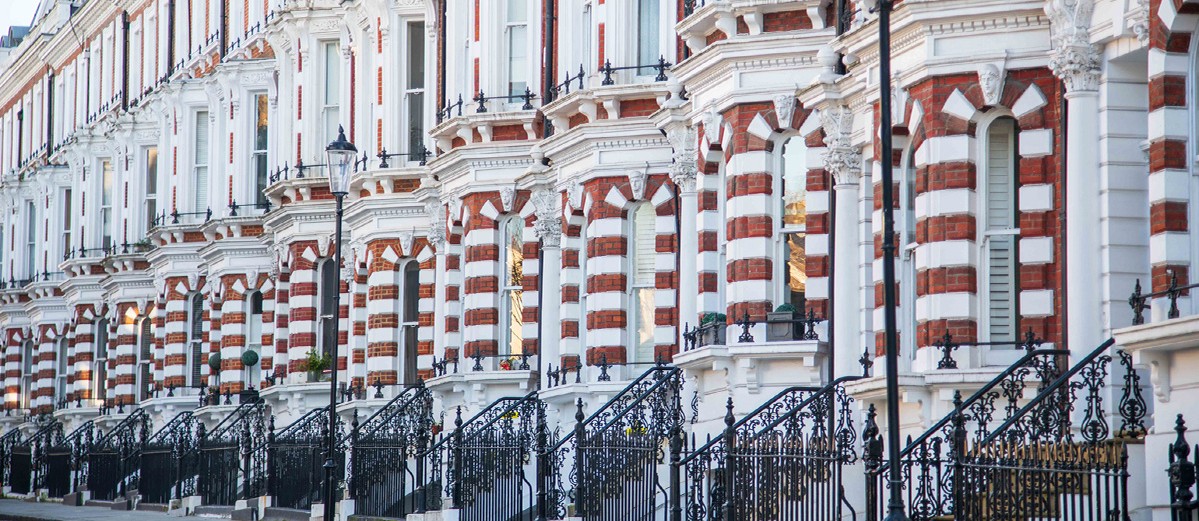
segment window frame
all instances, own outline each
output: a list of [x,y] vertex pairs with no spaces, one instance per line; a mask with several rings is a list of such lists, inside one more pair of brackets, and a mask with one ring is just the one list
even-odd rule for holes
[[[425,145],[427,126],[427,115],[425,111],[426,87],[428,79],[428,71],[424,57],[424,52],[415,53],[409,44],[413,37],[412,33],[415,25],[420,28],[420,39],[423,49],[427,36],[424,20],[405,19],[403,24],[405,49],[404,54],[405,66],[401,68],[403,103],[401,109],[403,113],[402,121],[407,123],[402,129],[408,154],[405,160],[410,163],[423,161],[425,158],[418,148]],[[414,64],[419,59],[421,72],[418,86],[413,84]],[[420,112],[414,115],[412,109],[415,105]],[[414,121],[419,125],[414,127]]]
[[37,202],[31,199],[26,201],[26,241],[25,245],[26,249],[26,278],[30,280],[36,279],[38,259],[37,208]]
[[[338,277],[338,270],[334,263],[333,258],[324,258],[316,264],[317,288],[317,308],[318,312],[317,319],[320,345],[318,351],[323,355],[331,355],[330,344],[339,342],[340,328],[336,337],[332,333],[332,321],[340,320],[340,299],[334,305],[333,294],[328,286],[333,285],[333,292],[340,292],[340,281]],[[331,271],[331,275],[327,274],[326,270]]]
[[[250,134],[252,138],[250,146],[250,166],[248,170],[251,174],[248,181],[253,197],[250,203],[260,205],[268,200],[265,191],[270,183],[270,165],[269,156],[271,123],[270,118],[270,101],[269,94],[265,91],[252,91],[249,96],[254,102],[254,112],[250,124]],[[264,133],[263,142],[259,143],[259,132],[261,128]],[[265,125],[258,125],[265,117]]]
[[[117,182],[116,177],[115,166],[111,158],[100,159],[100,174],[99,179],[101,195],[99,199],[100,210],[99,214],[100,222],[100,246],[105,249],[115,246],[113,230],[115,213],[114,190]],[[107,184],[106,180],[112,182]]]
[[105,404],[107,397],[107,372],[108,344],[110,337],[110,324],[108,318],[101,318],[97,323],[94,337],[93,350],[93,357],[91,383],[93,402],[99,405]]
[[263,319],[265,311],[265,299],[261,290],[252,290],[247,295],[245,299],[246,326],[245,345],[244,351],[255,351],[259,356],[259,363],[243,368],[246,374],[246,384],[251,388],[255,387],[261,379],[261,363],[263,351],[263,331],[265,323]]
[[[333,141],[337,138],[337,126],[341,124],[341,99],[343,95],[343,71],[344,67],[341,63],[341,43],[339,39],[318,40],[318,47],[321,56],[320,67],[322,81],[319,98],[321,119],[320,119],[322,140],[317,143],[323,152],[324,145]],[[330,93],[330,85],[336,85],[337,93]]]
[[[500,254],[502,258],[498,265],[501,271],[499,275],[499,334],[497,345],[497,354],[504,356],[519,356],[524,352],[523,343],[525,336],[523,331],[524,323],[523,317],[524,301],[523,289],[524,265],[525,261],[523,251],[525,222],[519,215],[507,215],[499,221]],[[522,279],[516,281],[512,280],[514,264],[510,254],[511,245],[508,239],[514,235],[519,240],[520,262],[519,272]],[[513,317],[520,316],[520,329],[515,329]],[[511,305],[519,299],[520,309],[514,310]],[[516,226],[515,234],[509,234],[509,226]]]
[[[629,333],[626,348],[626,363],[636,363],[653,362],[656,346],[655,332],[656,328],[656,262],[657,218],[656,208],[650,201],[640,201],[628,207],[625,221],[626,239],[625,273],[627,274],[627,284],[626,297],[629,304],[626,311],[626,322]],[[652,271],[653,275],[648,282],[637,282],[638,269],[641,259],[638,247],[639,240],[637,215],[641,210],[649,208],[650,234],[654,245],[648,253],[650,260],[655,266]],[[641,345],[639,335],[643,322],[649,325],[650,360],[643,360],[638,351]],[[639,296],[644,291],[648,291],[651,308],[647,318],[641,314]]]
[[188,295],[188,324],[186,349],[187,349],[187,382],[189,387],[201,387],[203,380],[203,372],[202,367],[203,349],[204,303],[203,294],[197,291]]
[[[532,25],[530,21],[530,12],[536,10],[530,8],[528,0],[507,0],[503,3],[502,32],[502,43],[501,47],[503,55],[502,61],[503,65],[502,84],[504,95],[511,96],[524,95],[524,89],[514,89],[514,79],[516,75],[513,70],[514,56],[514,49],[518,48],[513,39],[513,29],[522,28],[524,32],[523,39],[520,46],[524,49],[523,63],[524,75],[522,82],[527,89],[531,88],[530,78],[533,65],[532,55],[530,51],[530,36]],[[511,10],[510,6],[515,2],[525,4],[524,21],[515,21],[510,18]],[[515,98],[505,100],[506,105],[523,105],[523,101]]]
[[[1020,130],[1018,122],[1008,111],[994,113],[976,125],[976,134],[983,137],[977,141],[979,163],[982,167],[977,185],[978,211],[976,217],[979,253],[978,280],[977,290],[979,307],[977,326],[977,337],[981,342],[994,341],[990,312],[992,299],[990,290],[993,267],[990,258],[990,246],[994,237],[1011,237],[1012,289],[1011,307],[1012,311],[1012,341],[1016,342],[1020,340],[1021,323],[1019,295],[1021,291],[1020,284],[1019,241],[1021,230],[1019,224],[1019,138]],[[989,203],[991,129],[1001,120],[1011,121],[1010,147],[1011,160],[1010,164],[1012,221],[1013,227],[1003,230],[991,230],[989,223],[990,214]]]
[[142,316],[137,322],[137,367],[135,376],[136,380],[135,392],[139,402],[153,397],[153,393],[149,388],[150,384],[154,382],[153,374],[154,328],[153,320],[148,314]]
[[35,359],[36,355],[36,347],[33,339],[27,339],[22,342],[21,351],[21,367],[20,390],[19,397],[21,401],[19,409],[31,409],[34,401],[33,392],[33,387],[37,370]]
[[150,145],[142,148],[143,167],[144,171],[143,181],[144,203],[143,210],[145,214],[145,219],[144,223],[146,232],[154,228],[154,221],[157,217],[158,209],[158,190],[159,184],[158,173],[158,145]]
[[69,395],[68,380],[68,375],[70,372],[70,343],[69,339],[66,335],[62,335],[55,340],[55,406],[67,400]]
[[[806,203],[808,194],[807,189],[808,155],[810,151],[803,136],[797,135],[788,135],[778,140],[772,154],[775,170],[778,174],[774,176],[773,186],[775,205],[772,216],[774,230],[772,235],[773,261],[774,292],[772,304],[776,307],[784,303],[792,304],[798,312],[805,313],[807,300],[807,281],[805,272],[804,301],[799,305],[791,301],[790,287],[787,283],[789,271],[789,236],[800,234],[804,240],[804,267],[806,272],[807,252],[806,238],[808,234],[806,223],[807,210]],[[805,202],[805,224],[801,226],[797,225],[788,225],[784,222],[786,214],[786,153],[788,145],[793,142],[800,144],[803,148],[803,160],[800,166],[800,172],[803,195]]]
[[414,259],[403,263],[399,268],[400,289],[398,302],[397,331],[399,337],[396,342],[399,347],[397,359],[397,376],[403,385],[416,384],[419,335],[420,300],[420,269],[419,262]]
[[[657,23],[651,39],[659,59],[666,55],[666,48],[663,44],[663,33],[662,26],[664,1],[660,0],[636,0],[631,16],[633,21],[635,36],[633,56],[633,65],[640,66],[635,70],[635,76],[640,79],[648,77],[654,77],[658,74],[657,70],[650,65],[657,65],[657,60],[643,55],[645,50],[642,45],[648,42],[643,36],[643,17],[646,11],[645,6],[648,1],[654,4],[650,10],[656,9],[655,19]],[[643,58],[650,59],[651,63],[640,63]]]
[[[193,112],[192,132],[192,154],[191,177],[193,192],[192,203],[194,212],[205,212],[210,208],[211,202],[208,196],[208,190],[211,183],[211,179],[212,117],[211,112],[206,108],[202,108]],[[204,134],[203,147],[200,146],[201,126]],[[203,171],[203,180],[199,177]]]

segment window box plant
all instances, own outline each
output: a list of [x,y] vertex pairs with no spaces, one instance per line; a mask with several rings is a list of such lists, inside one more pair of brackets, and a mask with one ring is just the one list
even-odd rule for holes
[[703,315],[699,329],[699,346],[716,345],[721,345],[725,343],[727,322],[727,316],[722,313],[714,313],[710,312]]
[[767,341],[786,341],[799,339],[801,335],[797,331],[795,319],[796,314],[796,310],[794,306],[788,303],[780,305],[772,312],[767,312]]
[[332,365],[331,357],[326,353],[320,353],[314,348],[310,348],[307,354],[307,357],[304,362],[304,369],[307,373],[309,383],[314,383],[327,380],[324,374],[325,371],[330,369]]

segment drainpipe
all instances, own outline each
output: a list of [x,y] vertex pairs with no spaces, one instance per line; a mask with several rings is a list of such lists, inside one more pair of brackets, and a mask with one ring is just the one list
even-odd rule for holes
[[439,23],[439,39],[441,59],[439,61],[439,84],[440,96],[448,106],[448,101],[447,82],[446,77],[448,56],[447,37],[447,4],[449,0],[443,0],[440,2]]
[[[542,105],[543,107],[552,100],[552,91],[555,84],[556,73],[555,52],[555,30],[556,26],[555,9],[555,0],[543,0],[545,4],[545,40],[544,59]],[[548,119],[544,123],[544,137],[552,136],[554,130]]]
[[121,104],[123,110],[127,110],[129,98],[128,90],[129,84],[129,62],[130,48],[129,44],[130,24],[128,11],[123,11],[121,24],[122,30],[122,77],[121,81],[122,97]]

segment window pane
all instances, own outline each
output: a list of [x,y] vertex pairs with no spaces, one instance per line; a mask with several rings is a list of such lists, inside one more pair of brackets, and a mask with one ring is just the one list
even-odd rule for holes
[[[638,0],[638,65],[644,65],[657,64],[661,54],[659,50],[659,16],[660,12],[659,0]],[[652,72],[656,74],[656,70],[648,67],[639,70],[639,74],[648,74]]]
[[268,159],[266,153],[260,153],[255,155],[255,190],[256,202],[261,205],[267,201],[267,197],[265,191],[269,183],[269,174]]
[[508,22],[523,22],[527,20],[527,0],[509,0],[508,5]]
[[195,146],[194,148],[195,154],[194,165],[208,165],[209,121],[209,113],[206,111],[200,111],[196,113],[195,132]]
[[158,155],[156,147],[149,147],[146,151],[146,192],[147,196],[155,196],[157,193]]
[[102,195],[101,202],[102,206],[110,206],[112,203],[114,179],[113,167],[110,161],[106,160],[102,162]]
[[425,80],[424,61],[425,30],[423,22],[412,22],[408,24],[408,38],[407,65],[408,69],[407,80],[407,89],[423,89]]
[[523,256],[522,227],[523,222],[518,218],[513,218],[508,220],[505,227],[506,253],[506,281],[505,286],[510,287],[521,286],[523,271]]
[[656,233],[654,227],[656,213],[652,204],[642,204],[637,207],[632,216],[632,223],[633,237],[630,248],[633,253],[632,266],[633,272],[633,284],[639,286],[653,286],[655,282]]
[[402,322],[409,323],[413,323],[418,322],[419,316],[419,292],[420,288],[419,271],[419,265],[415,262],[410,262],[405,265],[404,280],[403,313]]
[[328,42],[324,44],[325,80],[325,92],[324,101],[325,105],[334,105],[338,103],[340,90],[340,62],[338,54],[338,42]]
[[519,354],[523,352],[523,294],[522,290],[512,289],[506,291],[507,295],[508,315],[508,324],[509,328],[508,335],[508,350],[506,354]]
[[635,290],[633,296],[634,300],[633,304],[635,329],[633,361],[638,362],[649,362],[654,361],[654,319],[655,315],[654,288],[640,288]]
[[782,225],[786,228],[803,228],[806,223],[806,179],[807,175],[806,162],[806,147],[801,138],[793,138],[786,143],[782,157],[783,187],[783,215]]
[[416,161],[423,159],[423,155],[420,153],[425,133],[424,126],[423,102],[424,92],[415,92],[407,94],[408,102],[408,115],[409,137],[408,149],[410,156],[409,160]]
[[509,58],[509,68],[508,72],[509,82],[509,95],[514,96],[523,94],[526,88],[527,68],[527,58],[526,39],[527,27],[523,25],[509,26],[509,40],[508,44]]
[[267,150],[268,141],[269,107],[267,95],[259,94],[256,98],[255,142],[255,150],[262,151]]
[[806,304],[805,299],[807,274],[806,273],[806,262],[805,233],[790,233],[785,235],[786,239],[785,246],[786,263],[785,274],[787,291],[785,295],[786,301],[791,304],[798,310],[803,310]]

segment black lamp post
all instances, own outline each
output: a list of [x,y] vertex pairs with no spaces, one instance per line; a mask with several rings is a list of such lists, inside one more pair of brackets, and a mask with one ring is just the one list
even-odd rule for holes
[[898,338],[897,334],[895,254],[893,168],[892,158],[891,67],[890,14],[894,6],[894,0],[866,0],[865,7],[878,14],[879,42],[880,135],[883,230],[882,261],[884,296],[884,313],[887,413],[887,439],[889,492],[887,521],[907,521],[902,495],[902,473],[899,467],[900,437],[899,426],[900,420],[898,378]]
[[[343,128],[339,125],[338,138],[326,147],[329,188],[335,199],[336,217],[334,244],[334,268],[340,271],[342,262],[343,200],[349,189],[349,183],[357,153],[357,148],[347,140]],[[328,432],[325,464],[326,495],[324,503],[324,521],[333,521],[335,514],[335,494],[336,490],[335,469],[337,413],[338,356],[340,309],[340,288],[333,288],[333,315],[331,319],[332,335],[332,345],[327,346],[332,360],[329,392],[330,402],[328,420]]]

